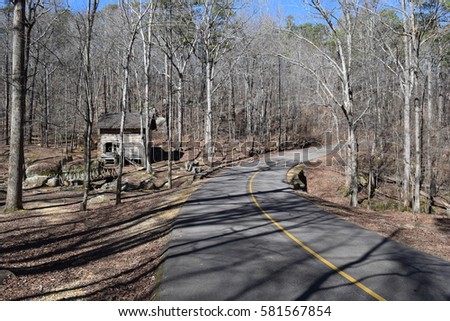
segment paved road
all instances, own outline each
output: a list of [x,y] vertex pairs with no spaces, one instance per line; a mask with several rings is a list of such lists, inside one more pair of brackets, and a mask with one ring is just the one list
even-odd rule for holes
[[[156,298],[162,300],[423,300],[450,300],[450,263],[386,239],[352,224],[322,210],[307,200],[298,197],[284,181],[286,171],[297,160],[306,159],[304,152],[289,152],[267,161],[230,169],[213,178],[194,194],[184,206],[176,223],[163,268],[163,278]],[[308,160],[323,156],[326,150],[309,151]]]

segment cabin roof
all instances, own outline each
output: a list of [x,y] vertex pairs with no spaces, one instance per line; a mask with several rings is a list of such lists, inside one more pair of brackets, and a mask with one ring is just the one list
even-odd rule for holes
[[[99,116],[97,124],[97,128],[102,129],[120,129],[122,113],[104,113]],[[140,129],[141,125],[140,114],[138,113],[127,113],[126,115],[124,129],[127,130],[136,129]],[[153,130],[157,129],[157,125],[159,127],[163,126],[165,122],[165,118],[161,117],[153,118],[151,124],[151,129]]]
[[[100,129],[120,129],[121,121],[121,117],[122,117],[121,113],[103,113],[98,117],[97,127]],[[126,113],[126,119],[124,129],[140,129],[141,125],[140,124],[140,114],[136,113]]]

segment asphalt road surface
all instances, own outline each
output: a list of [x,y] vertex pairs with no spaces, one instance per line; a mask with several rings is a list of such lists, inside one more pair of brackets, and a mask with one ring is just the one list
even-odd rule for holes
[[160,300],[323,300],[450,300],[450,262],[425,254],[361,228],[319,208],[307,200],[298,197],[285,181],[285,175],[288,169],[300,160],[312,160],[326,154],[325,150],[310,149],[296,152],[289,152],[255,163],[232,168],[211,179],[191,196],[189,200],[183,207],[177,220],[162,269],[163,277],[156,297]]

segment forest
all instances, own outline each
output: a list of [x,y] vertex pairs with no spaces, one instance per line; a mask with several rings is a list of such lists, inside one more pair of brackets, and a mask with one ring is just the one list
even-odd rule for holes
[[[182,151],[195,145],[201,148],[202,161],[211,167],[224,146],[245,146],[248,156],[309,145],[332,143],[342,146],[338,153],[343,161],[334,165],[346,178],[345,193],[351,206],[359,206],[362,190],[369,199],[390,183],[398,210],[428,213],[438,210],[450,211],[450,37],[448,0],[409,0],[387,1],[371,0],[299,1],[311,18],[301,22],[296,16],[276,17],[258,10],[255,3],[232,0],[123,0],[100,7],[101,0],[86,0],[86,10],[70,10],[64,2],[45,0],[7,0],[0,10],[0,145],[9,146],[9,166],[5,212],[22,209],[22,183],[24,179],[24,146],[41,146],[63,149],[68,156],[75,149],[82,148],[84,155],[84,195],[81,207],[85,210],[91,185],[91,161],[98,142],[97,123],[103,113],[121,113],[121,123],[117,187],[120,181],[124,165],[124,125],[128,114],[139,113],[144,142],[143,165],[149,173],[152,169],[151,149],[158,144],[169,154],[167,175],[171,175],[172,151]],[[159,117],[165,120],[165,129],[152,138],[151,122]],[[117,188],[116,204],[120,203],[121,188]]]

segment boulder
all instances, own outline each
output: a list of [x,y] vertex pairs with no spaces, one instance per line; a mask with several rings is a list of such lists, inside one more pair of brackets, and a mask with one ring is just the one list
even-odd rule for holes
[[0,285],[4,283],[4,281],[8,279],[9,278],[15,277],[15,276],[11,271],[5,270],[0,270]]
[[83,181],[84,177],[84,166],[81,162],[80,164],[76,164],[64,165],[62,169],[62,179],[64,183],[68,182],[69,185],[73,185],[73,182],[79,180]]
[[[100,190],[111,191],[116,191],[117,181],[113,181],[103,184],[100,188]],[[125,182],[122,184],[121,191],[130,191],[138,189],[139,187],[133,184],[126,182]]]
[[68,186],[75,186],[75,187],[79,186],[83,186],[84,182],[82,179],[73,179],[75,180],[70,180],[72,181],[68,182]]
[[109,191],[114,190],[116,189],[116,185],[117,185],[116,181],[112,181],[114,182],[108,182],[104,184],[100,187],[100,191],[101,190]]
[[88,205],[97,204],[99,204],[104,203],[109,201],[109,198],[105,195],[99,195],[97,196],[92,198],[88,200]]
[[157,190],[158,189],[162,189],[168,186],[168,182],[166,178],[157,178],[154,182],[154,184]]
[[27,177],[23,185],[24,188],[29,189],[38,188],[44,186],[48,179],[48,176],[33,176],[31,177]]
[[130,191],[138,189],[139,187],[133,184],[126,182],[123,185],[122,183],[121,191]]
[[48,179],[46,185],[50,187],[55,187],[59,186],[59,178],[57,177],[52,177]]
[[360,174],[358,178],[358,182],[360,186],[365,187],[367,187],[369,183],[369,178],[367,174]]
[[[78,161],[76,162],[68,163],[63,166],[61,172],[61,178],[64,183],[64,185],[67,181],[69,185],[75,185],[75,181],[84,181],[84,165],[83,161]],[[103,162],[99,160],[91,160],[91,180],[95,180],[100,178],[104,178],[106,172],[103,166]],[[108,174],[109,176],[109,171]]]
[[155,185],[154,180],[152,177],[141,182],[140,187],[141,189],[146,190],[153,190],[157,189]]
[[292,184],[294,189],[297,190],[301,190],[307,192],[307,179],[305,175],[303,170],[300,170],[300,172],[292,178],[291,183]]
[[59,162],[55,163],[49,162],[38,162],[27,167],[25,173],[26,177],[29,178],[36,176],[42,176],[51,177],[59,175],[59,174],[61,170],[61,166]]
[[185,167],[184,167],[187,172],[196,173],[194,174],[200,173],[201,170],[200,165],[198,160],[195,160],[191,161],[186,161],[185,163]]

